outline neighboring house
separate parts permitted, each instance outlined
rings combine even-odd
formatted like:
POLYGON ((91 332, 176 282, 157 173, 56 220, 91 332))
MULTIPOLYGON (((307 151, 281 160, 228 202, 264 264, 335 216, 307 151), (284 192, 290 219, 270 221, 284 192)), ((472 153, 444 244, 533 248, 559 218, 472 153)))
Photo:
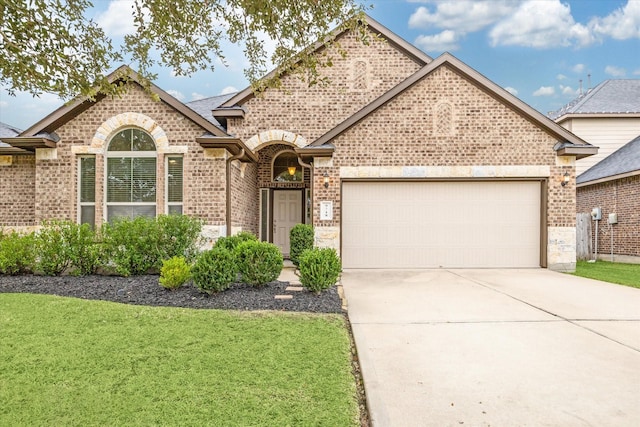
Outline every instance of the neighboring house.
POLYGON ((605 80, 594 88, 589 90, 559 110, 551 113, 549 117, 584 140, 599 148, 598 154, 579 160, 576 167, 577 175, 579 175, 621 147, 635 137, 640 134, 640 79, 605 80))
POLYGON ((577 180, 577 212, 591 212, 594 207, 601 207, 602 217, 598 229, 598 252, 607 259, 612 252, 611 244, 613 239, 613 247, 614 259, 620 260, 620 255, 627 256, 640 257, 640 135, 635 138, 579 176, 577 180), (617 224, 608 224, 609 217, 612 213, 617 215, 617 224))
POLYGON ((575 159, 593 154, 598 150, 539 113, 448 53, 433 59, 368 17, 369 32, 380 35, 364 46, 348 30, 335 33, 347 56, 335 55, 334 66, 323 71, 331 80, 331 86, 309 86, 293 76, 283 75, 281 89, 268 89, 258 98, 248 88, 225 99, 216 97, 185 105, 153 85, 151 89, 161 100, 156 103, 134 80, 128 92, 120 98, 102 97, 94 101, 80 99, 59 109, 18 135, 2 140, 30 154, 13 156, 0 167, 0 192, 21 200, 19 212, 5 206, 0 212, 0 225, 33 226, 48 218, 68 218, 97 225, 118 215, 153 215, 176 212, 202 217, 210 239, 244 229, 278 245, 286 255, 289 250, 289 230, 295 223, 306 222, 315 225, 316 245, 337 248, 345 268, 538 267, 572 270, 575 266, 575 159))

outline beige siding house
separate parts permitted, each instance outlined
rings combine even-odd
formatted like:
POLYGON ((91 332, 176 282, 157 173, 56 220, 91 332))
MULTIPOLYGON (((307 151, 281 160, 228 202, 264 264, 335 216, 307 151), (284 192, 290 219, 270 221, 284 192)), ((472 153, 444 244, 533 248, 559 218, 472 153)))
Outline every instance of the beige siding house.
MULTIPOLYGON (((376 36, 369 45, 360 44, 350 32, 337 30, 336 35, 347 56, 336 55, 333 67, 323 70, 332 83, 328 86, 308 86, 293 76, 281 75, 282 86, 255 97, 250 88, 233 95, 184 105, 156 86, 151 89, 161 99, 157 103, 135 83, 135 73, 121 68, 134 77, 130 89, 122 98, 81 99, 58 110, 20 134, 2 138, 0 149, 0 183, 4 194, 10 194, 22 212, 17 216, 9 205, 0 207, 1 226, 34 226, 49 218, 66 218, 99 225, 113 217, 183 213, 204 218, 209 239, 245 230, 279 246, 285 255, 289 252, 289 229, 300 221, 315 225, 316 245, 336 248, 346 268, 537 267, 571 270, 575 267, 575 161, 595 153, 597 149, 533 109, 448 53, 433 59, 368 17, 368 30, 376 36), (18 186, 28 187, 15 194, 18 186)), ((110 79, 118 81, 118 71, 110 79)))

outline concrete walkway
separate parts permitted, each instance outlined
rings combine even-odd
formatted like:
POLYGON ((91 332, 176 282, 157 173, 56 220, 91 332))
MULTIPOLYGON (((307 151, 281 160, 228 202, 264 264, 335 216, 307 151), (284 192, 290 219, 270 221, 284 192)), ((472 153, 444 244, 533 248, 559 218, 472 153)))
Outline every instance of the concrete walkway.
POLYGON ((373 426, 640 426, 640 290, 562 274, 543 269, 520 270, 431 270, 411 271, 351 270, 343 273, 342 279, 362 371, 373 426))

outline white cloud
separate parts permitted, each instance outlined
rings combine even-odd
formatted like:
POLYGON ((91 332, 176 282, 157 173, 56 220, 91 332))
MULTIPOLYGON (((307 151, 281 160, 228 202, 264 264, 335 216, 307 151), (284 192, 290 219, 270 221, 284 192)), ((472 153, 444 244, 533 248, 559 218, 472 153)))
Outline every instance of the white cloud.
POLYGON ((640 38, 640 1, 634 0, 628 0, 627 4, 623 7, 616 10, 604 18, 596 17, 589 22, 589 26, 595 34, 613 37, 611 38, 622 40, 634 38, 640 38))
POLYGON ((183 101, 185 98, 184 93, 183 95, 180 91, 174 90, 167 90, 167 93, 174 97, 175 98, 181 101, 183 101))
POLYGON ((586 68, 585 64, 579 63, 580 64, 576 64, 572 69, 572 71, 579 74, 584 72, 586 68))
POLYGON ((133 14, 134 0, 114 0, 109 3, 107 10, 97 15, 95 19, 97 23, 105 32, 108 37, 121 37, 127 34, 131 34, 135 32, 133 14))
POLYGON ((556 77, 556 79, 561 81, 567 79, 567 78, 568 77, 563 74, 558 74, 556 77))
POLYGON ((626 74, 626 70, 623 68, 615 66, 609 65, 608 64, 605 68, 604 72, 609 75, 615 77, 624 77, 626 74))
POLYGON ((221 90, 220 95, 224 95, 232 93, 238 92, 238 90, 236 87, 232 86, 226 86, 221 90))
POLYGON ((540 49, 574 45, 583 46, 593 43, 594 40, 588 28, 581 24, 574 21, 569 4, 563 4, 558 0, 541 1, 537 0, 529 0, 520 4, 519 8, 513 14, 499 22, 489 32, 492 46, 505 45, 526 46, 540 49))
POLYGON ((459 35, 455 32, 451 30, 445 30, 440 33, 433 35, 421 35, 417 37, 414 43, 421 49, 428 52, 431 51, 436 51, 440 52, 457 50, 459 47, 457 43, 459 39, 459 35))
POLYGON ((195 101, 206 98, 205 97, 205 95, 196 92, 192 92, 191 95, 191 101, 195 101))
POLYGON ((518 95, 518 91, 515 88, 511 87, 507 86, 509 87, 505 87, 504 89, 513 95, 516 96, 518 95))
POLYGON ((640 75, 640 68, 638 69, 637 69, 633 71, 633 75, 640 75))
POLYGON ((479 1, 463 0, 447 0, 436 3, 435 11, 431 12, 427 7, 421 6, 412 14, 409 20, 409 28, 430 28, 434 27, 446 29, 455 29, 460 32, 464 33, 477 31, 486 27, 492 24, 516 10, 517 2, 512 0, 483 0, 479 1))
POLYGON ((560 85, 559 87, 563 95, 568 95, 575 96, 579 94, 579 89, 573 90, 570 86, 566 86, 560 85))
POLYGON ((541 86, 541 87, 534 92, 533 91, 533 96, 551 96, 555 94, 555 90, 554 87, 550 86, 541 86))

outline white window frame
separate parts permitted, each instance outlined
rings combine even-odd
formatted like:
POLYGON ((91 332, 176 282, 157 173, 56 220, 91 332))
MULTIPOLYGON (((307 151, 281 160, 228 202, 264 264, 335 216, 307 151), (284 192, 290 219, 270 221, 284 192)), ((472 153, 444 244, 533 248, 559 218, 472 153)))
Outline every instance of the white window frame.
MULTIPOLYGON (((94 190, 94 202, 81 202, 82 180, 82 159, 87 158, 93 158, 97 162, 95 155, 85 155, 81 156, 77 156, 77 207, 77 223, 81 225, 82 217, 82 206, 94 206, 94 219, 93 223, 95 226, 95 209, 96 205, 95 196, 95 187, 94 190)), ((94 176, 94 182, 96 182, 95 175, 94 176)))
MULTIPOLYGON (((103 203, 104 207, 103 214, 103 220, 108 222, 109 206, 155 206, 155 215, 157 218, 158 212, 158 205, 157 201, 158 187, 158 150, 156 142, 154 141, 155 151, 109 151, 108 147, 111 142, 110 139, 105 152, 105 159, 103 181, 103 203), (156 158, 156 200, 153 202, 107 202, 108 194, 107 181, 108 169, 108 158, 156 158)), ((147 130, 139 129, 140 130, 148 134, 147 130)), ((120 130, 132 129, 130 127, 120 130)))
POLYGON ((169 214, 169 206, 181 206, 181 213, 184 214, 184 156, 180 155, 169 155, 165 154, 165 187, 164 191, 165 199, 165 214, 169 214), (182 196, 182 200, 179 202, 169 202, 169 160, 172 158, 178 158, 182 159, 182 177, 183 181, 182 196))

